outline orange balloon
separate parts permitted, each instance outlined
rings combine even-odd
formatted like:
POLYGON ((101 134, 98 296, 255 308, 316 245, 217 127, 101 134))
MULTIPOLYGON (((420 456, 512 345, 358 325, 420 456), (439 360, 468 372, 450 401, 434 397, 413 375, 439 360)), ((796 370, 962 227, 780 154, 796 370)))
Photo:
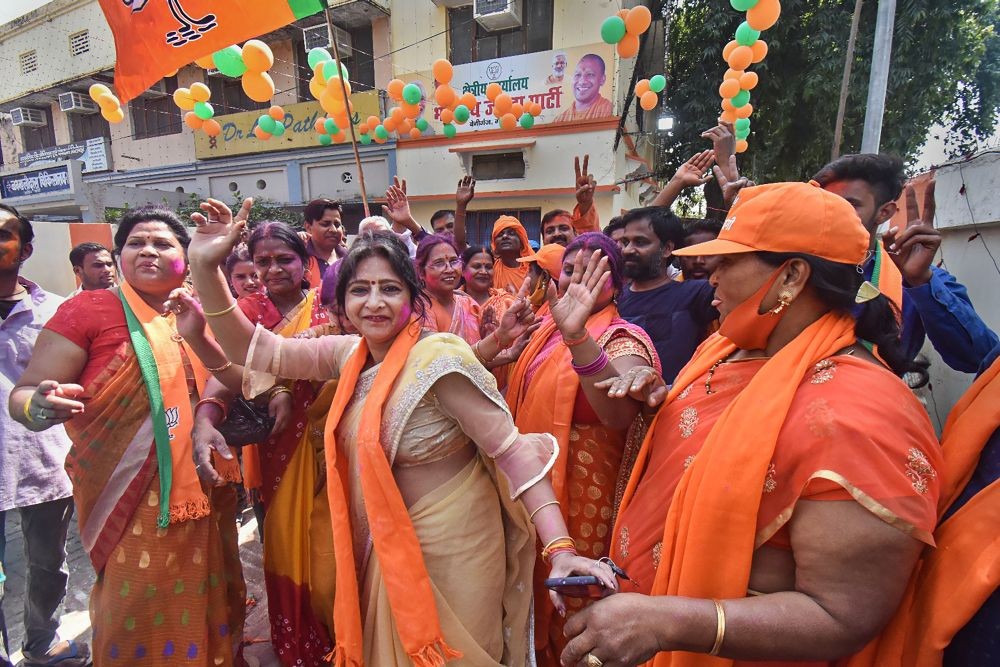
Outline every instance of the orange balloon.
POLYGON ((729 68, 724 75, 724 79, 738 79, 745 73, 740 70, 736 70, 729 68))
POLYGON ((748 148, 748 143, 745 139, 743 140, 738 140, 735 145, 735 153, 741 153, 745 152, 748 148))
POLYGON ((256 72, 248 70, 242 77, 242 88, 249 98, 258 102, 267 102, 271 100, 275 93, 275 88, 273 80, 267 72, 256 72))
POLYGON ((723 112, 720 116, 720 120, 724 121, 731 124, 737 120, 737 116, 735 111, 728 110, 723 112))
POLYGON ((213 118, 211 119, 205 120, 202 126, 203 131, 210 137, 218 136, 221 132, 222 128, 218 121, 213 118))
POLYGON ((501 116, 500 121, 500 125, 502 129, 507 130, 514 130, 517 126, 517 120, 512 113, 506 113, 501 116))
POLYGON ((486 97, 491 101, 495 101, 498 96, 503 93, 501 86, 497 83, 489 83, 486 89, 486 97))
POLYGON ((366 122, 363 122, 358 125, 356 129, 358 134, 367 134, 370 128, 366 122))
POLYGON ((314 78, 310 80, 309 87, 310 92, 315 99, 319 100, 323 95, 327 87, 318 79, 314 78))
POLYGON ((334 121, 338 128, 343 129, 349 128, 351 121, 349 117, 346 112, 341 114, 338 114, 333 117, 334 121))
POLYGON ((460 104, 464 105, 471 110, 475 109, 478 105, 478 101, 473 93, 467 92, 461 96, 460 101, 459 99, 460 104))
POLYGON ((636 84, 634 89, 634 93, 637 97, 641 97, 644 93, 650 90, 649 83, 649 79, 640 79, 636 84))
POLYGON ((270 139, 272 135, 263 130, 260 126, 254 127, 254 134, 258 139, 266 141, 270 139))
POLYGON ((537 102, 532 102, 533 108, 531 112, 533 116, 540 116, 543 110, 541 104, 537 102))
POLYGON ((390 132, 394 132, 397 128, 398 122, 392 117, 388 117, 382 122, 383 126, 386 130, 390 132))
POLYGON ((413 105, 404 102, 401 103, 399 108, 403 110, 404 117, 413 119, 419 116, 421 112, 419 104, 413 105))
POLYGON ((412 139, 416 139, 421 137, 421 132, 418 128, 414 127, 409 130, 409 137, 412 139))
POLYGON ((321 106, 325 112, 331 115, 336 115, 344 112, 346 107, 342 99, 334 95, 328 88, 319 100, 321 106))
POLYGON ((513 103, 511 107, 511 114, 515 116, 516 119, 518 119, 522 116, 524 112, 524 108, 522 104, 518 103, 513 103))
POLYGON ((735 111, 735 108, 729 98, 723 98, 721 104, 723 111, 735 111))
POLYGON ((403 121, 406 117, 405 113, 402 108, 397 106, 392 108, 390 112, 391 118, 395 121, 397 125, 403 121))
POLYGON ((397 126, 397 132, 400 134, 404 134, 408 133, 410 129, 414 127, 413 123, 408 119, 404 118, 397 126))
POLYGON ((652 21, 652 15, 650 11, 646 6, 639 5, 630 9, 625 17, 625 21, 627 33, 637 36, 645 32, 649 27, 652 21))
POLYGON ((339 131, 331 136, 333 143, 342 143, 346 140, 347 136, 343 131, 339 131))
POLYGON ((748 118, 752 115, 753 111, 753 106, 751 103, 747 103, 747 104, 734 110, 734 112, 737 118, 748 118))
POLYGON ((649 111, 653 110, 658 105, 658 95, 652 91, 648 91, 642 95, 640 99, 640 105, 644 110, 649 111))
POLYGON ((722 54, 723 60, 728 61, 729 57, 733 50, 740 46, 736 40, 731 40, 733 41, 728 42, 723 49, 722 54))
POLYGON ((753 63, 759 63, 764 60, 768 52, 768 44, 762 40, 757 40, 751 47, 753 54, 753 63))
POLYGON ((373 140, 378 144, 382 144, 386 143, 387 139, 383 139, 376 134, 374 135, 373 136, 373 140))
POLYGON ((194 60, 194 64, 204 69, 211 69, 215 68, 215 66, 212 54, 210 54, 194 60))
POLYGON ((435 91, 435 100, 440 107, 450 107, 455 99, 455 91, 448 85, 439 85, 435 91))
POLYGON ((207 102, 210 98, 211 92, 207 85, 201 82, 195 82, 190 87, 190 97, 196 102, 207 102))
POLYGON ((316 120, 314 124, 314 129, 317 133, 324 134, 326 133, 325 126, 325 118, 320 117, 316 120))
POLYGON ((242 50, 242 57, 245 64, 249 71, 260 72, 264 72, 270 69, 274 63, 274 59, 273 52, 267 44, 259 40, 251 39, 244 43, 242 50))
POLYGON ((196 116, 193 111, 191 112, 187 112, 184 117, 184 120, 187 126, 194 130, 202 129, 200 128, 204 125, 204 121, 196 116))
POLYGON ((745 70, 752 62, 753 52, 750 47, 740 45, 736 47, 729 55, 727 61, 730 67, 735 70, 745 70))
POLYGON ((434 77, 439 84, 448 84, 452 80, 453 74, 453 65, 446 59, 439 59, 434 62, 432 69, 434 77))
POLYGON ((494 114, 498 116, 502 116, 510 112, 513 104, 510 95, 502 93, 494 99, 494 114))
POLYGON ((747 72, 739 78, 739 87, 746 90, 752 90, 759 84, 759 75, 755 72, 747 72))
POLYGON ((615 14, 624 21, 627 18, 629 11, 628 9, 621 9, 615 14))
POLYGON ((454 118, 454 113, 449 109, 443 109, 440 115, 440 119, 443 124, 448 124, 453 122, 454 118))
POLYGON ((618 43, 616 47, 619 56, 623 58, 633 58, 638 54, 640 46, 639 36, 631 33, 627 33, 618 43))
POLYGON ((781 7, 779 0, 760 0, 754 7, 747 11, 746 17, 747 22, 752 29, 759 31, 763 31, 769 29, 776 23, 780 15, 781 7))
POLYGON ((402 100, 402 91, 405 84, 401 79, 392 79, 387 86, 387 91, 391 99, 398 101, 402 100))
POLYGON ((274 105, 269 108, 268 115, 276 121, 283 121, 285 118, 285 111, 280 105, 274 105))
POLYGON ((723 98, 731 98, 737 95, 740 91, 740 82, 736 79, 725 79, 719 87, 719 95, 723 98))

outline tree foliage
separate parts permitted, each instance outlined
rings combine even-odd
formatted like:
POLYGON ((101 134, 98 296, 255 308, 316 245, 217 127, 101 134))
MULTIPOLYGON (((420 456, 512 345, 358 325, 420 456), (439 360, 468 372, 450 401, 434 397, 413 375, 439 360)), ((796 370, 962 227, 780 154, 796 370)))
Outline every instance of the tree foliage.
MULTIPOLYGON (((1000 37, 997 26, 1000 13, 997 0, 898 0, 881 149, 914 160, 932 125, 942 121, 947 129, 946 144, 953 156, 965 153, 993 134, 1000 109, 1000 37)), ((853 0, 782 0, 782 18, 761 37, 770 45, 767 59, 751 68, 760 75, 760 84, 750 93, 754 110, 749 150, 741 156, 742 170, 758 182, 807 179, 830 159, 843 68, 854 4, 853 0)), ((660 174, 668 177, 691 154, 706 147, 699 134, 714 123, 720 111, 718 88, 726 68, 720 52, 744 17, 725 0, 666 0, 671 19, 667 50, 668 92, 664 103, 676 119, 673 141, 667 141, 660 174)), ((854 57, 840 154, 860 150, 876 19, 877 0, 864 0, 854 57)))

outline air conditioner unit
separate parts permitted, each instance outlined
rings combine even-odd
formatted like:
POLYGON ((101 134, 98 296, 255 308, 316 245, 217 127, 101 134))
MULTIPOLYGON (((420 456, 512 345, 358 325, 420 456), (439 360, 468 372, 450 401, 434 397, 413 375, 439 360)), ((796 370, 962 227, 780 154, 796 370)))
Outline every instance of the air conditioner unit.
POLYGON ((473 17, 481 26, 491 31, 495 31, 518 27, 522 26, 522 0, 474 0, 473 17))
POLYGON ((169 94, 167 91, 165 79, 161 79, 154 84, 140 95, 146 98, 153 98, 153 99, 165 97, 169 94))
POLYGON ((23 127, 43 127, 47 125, 46 116, 42 110, 28 107, 18 107, 10 110, 13 125, 23 127))
MULTIPOLYGON (((333 47, 329 39, 329 35, 327 25, 321 24, 303 29, 303 38, 305 50, 307 54, 312 48, 328 48, 333 47)), ((350 33, 334 25, 334 36, 337 42, 341 59, 346 60, 351 58, 353 54, 353 45, 350 33)))
POLYGON ((98 112, 99 108, 89 96, 83 93, 74 91, 59 93, 58 99, 60 110, 67 113, 75 113, 92 114, 98 112))

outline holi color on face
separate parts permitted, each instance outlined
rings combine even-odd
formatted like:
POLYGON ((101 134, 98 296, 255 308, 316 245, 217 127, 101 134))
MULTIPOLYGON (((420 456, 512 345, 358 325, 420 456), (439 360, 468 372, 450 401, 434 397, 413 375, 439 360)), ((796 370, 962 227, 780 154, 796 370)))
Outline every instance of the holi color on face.
POLYGON ((0 271, 8 271, 16 269, 20 262, 20 252, 21 248, 18 240, 11 238, 0 240, 0 271))
POLYGON ((185 273, 187 268, 185 260, 182 258, 175 258, 171 263, 172 272, 176 275, 180 275, 185 273))

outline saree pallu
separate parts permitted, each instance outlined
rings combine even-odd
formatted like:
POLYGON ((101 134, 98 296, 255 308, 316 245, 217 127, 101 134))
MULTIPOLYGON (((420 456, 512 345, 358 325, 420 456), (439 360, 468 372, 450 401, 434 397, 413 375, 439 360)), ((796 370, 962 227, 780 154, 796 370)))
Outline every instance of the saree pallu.
POLYGON ((431 297, 430 302, 431 307, 426 313, 423 323, 426 328, 441 333, 451 333, 457 335, 471 345, 480 340, 480 307, 473 298, 462 292, 456 290, 453 294, 453 301, 451 314, 437 299, 431 297))

